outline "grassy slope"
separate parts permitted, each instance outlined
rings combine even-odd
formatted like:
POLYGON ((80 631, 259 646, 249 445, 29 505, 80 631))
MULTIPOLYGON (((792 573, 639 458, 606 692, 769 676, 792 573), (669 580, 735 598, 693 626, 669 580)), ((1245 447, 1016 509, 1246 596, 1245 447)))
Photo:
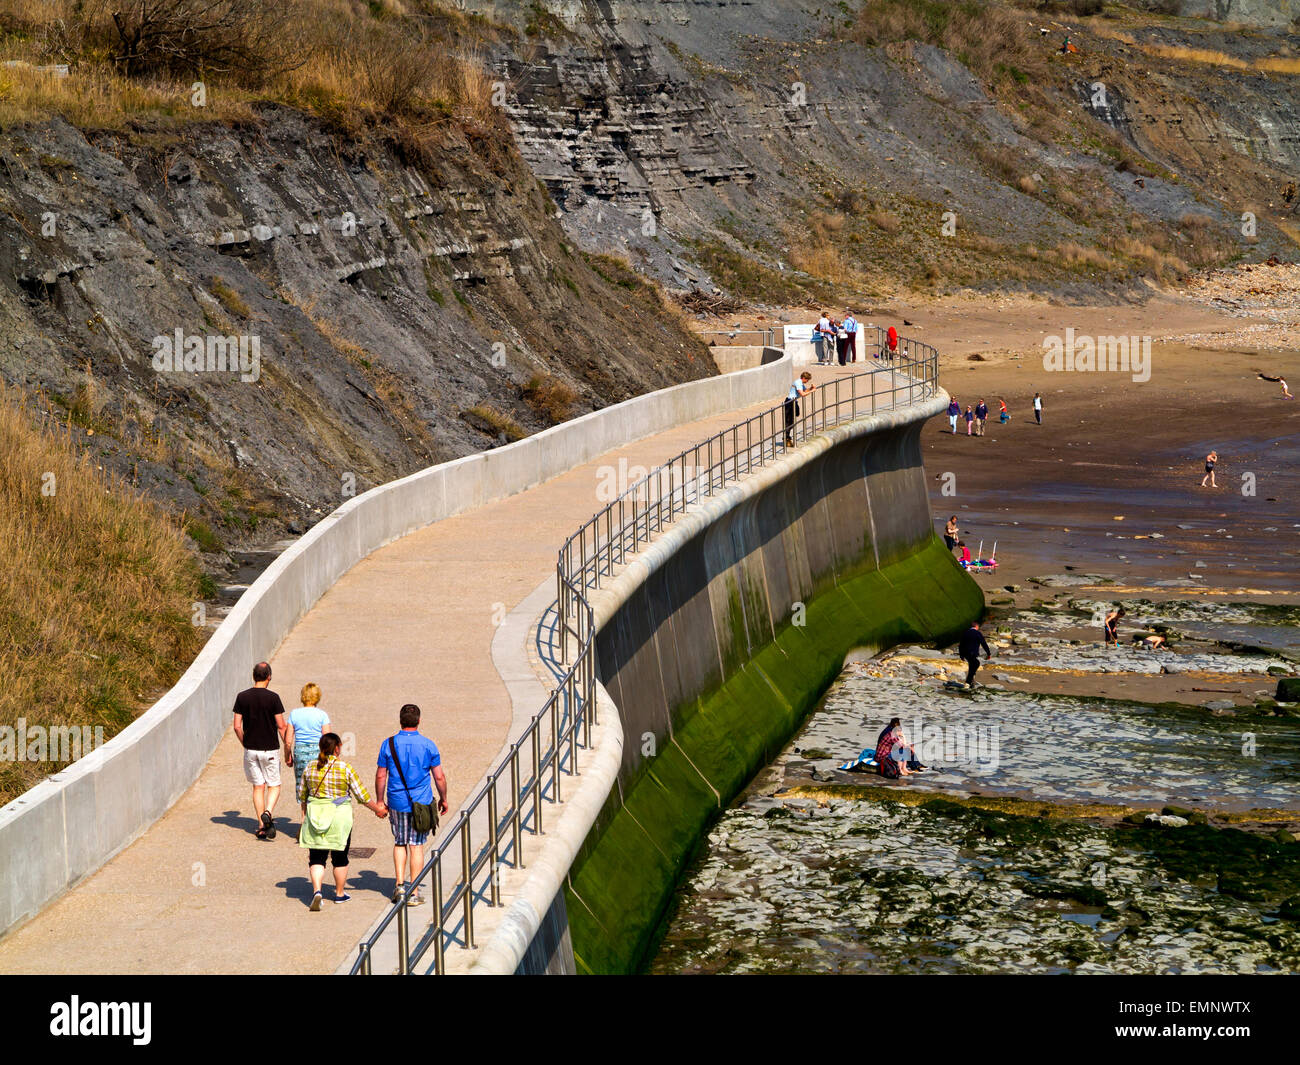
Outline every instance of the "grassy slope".
MULTIPOLYGON (((181 530, 154 505, 107 478, 75 453, 61 430, 36 427, 13 393, 0 392, 0 542, 7 548, 0 579, 0 726, 13 726, 21 716, 28 726, 103 726, 105 739, 126 726, 154 694, 173 683, 201 645, 203 630, 192 624, 192 606, 201 596, 199 571, 184 546, 181 530)), ((6 802, 58 768, 58 764, 25 761, 0 761, 0 802, 6 802)))

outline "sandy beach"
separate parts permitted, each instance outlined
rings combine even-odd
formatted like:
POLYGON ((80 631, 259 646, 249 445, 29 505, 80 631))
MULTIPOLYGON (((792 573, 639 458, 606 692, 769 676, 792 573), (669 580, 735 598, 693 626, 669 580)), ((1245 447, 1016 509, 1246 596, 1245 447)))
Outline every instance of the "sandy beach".
MULTIPOLYGON (((853 309, 862 323, 897 326, 902 334, 933 344, 941 353, 940 382, 963 408, 984 399, 991 411, 984 437, 967 437, 963 420, 953 436, 943 415, 927 424, 922 441, 937 526, 954 513, 973 553, 997 544, 998 574, 980 577, 989 592, 1044 572, 1076 571, 1109 575, 1132 595, 1152 588, 1154 581, 1178 581, 1178 594, 1221 594, 1290 602, 1300 588, 1300 403, 1283 399, 1280 385, 1259 375, 1289 377, 1293 394, 1300 380, 1300 267, 1256 265, 1194 278, 1178 291, 1154 294, 1144 303, 1080 307, 1032 297, 977 294, 853 309), (1129 337, 1136 351, 1150 344, 1150 360, 1141 371, 1047 370, 1045 340, 1072 335, 1077 338, 1129 337), (1217 450, 1216 488, 1201 488, 1205 455, 1217 450), (1031 405, 1035 391, 1043 395, 1044 423, 1036 426, 1031 405), (1012 421, 997 424, 998 399, 1005 399, 1012 421)), ((733 316, 726 324, 760 326, 816 319, 816 310, 793 308, 776 313, 733 316)))

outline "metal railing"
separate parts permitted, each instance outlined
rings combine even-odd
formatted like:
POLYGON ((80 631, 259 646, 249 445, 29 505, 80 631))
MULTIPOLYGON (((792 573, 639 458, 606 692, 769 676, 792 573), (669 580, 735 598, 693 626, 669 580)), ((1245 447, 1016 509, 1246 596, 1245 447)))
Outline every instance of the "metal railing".
MULTIPOLYGON (((375 947, 390 926, 396 924, 398 973, 414 973, 431 950, 433 972, 443 974, 447 947, 475 948, 474 911, 477 905, 499 906, 501 868, 525 868, 525 840, 542 836, 546 805, 561 802, 564 778, 577 775, 577 750, 591 748, 591 725, 598 722, 595 695, 594 613, 586 596, 692 504, 709 497, 829 427, 934 396, 938 386, 938 357, 934 347, 908 340, 891 362, 825 383, 793 405, 784 401, 689 448, 630 486, 569 537, 559 552, 556 571, 557 629, 561 659, 566 661, 571 638, 575 653, 556 688, 476 794, 460 809, 450 831, 436 844, 406 895, 396 902, 368 938, 361 943, 351 974, 371 974, 375 947), (411 894, 429 886, 429 921, 412 944, 411 894)), ((878 346, 884 346, 885 331, 878 329, 878 346)))
POLYGON ((724 339, 715 339, 712 343, 724 346, 731 344, 758 346, 775 346, 775 340, 776 328, 769 327, 761 329, 749 329, 711 330, 700 333, 701 337, 726 338, 724 339), (737 338, 756 338, 754 339, 739 339, 737 338))

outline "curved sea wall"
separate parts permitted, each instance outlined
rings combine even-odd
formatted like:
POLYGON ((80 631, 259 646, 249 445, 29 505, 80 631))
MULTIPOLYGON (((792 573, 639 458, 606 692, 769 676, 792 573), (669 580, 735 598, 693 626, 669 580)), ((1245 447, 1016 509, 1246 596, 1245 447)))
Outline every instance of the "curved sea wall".
POLYGON ((790 362, 778 348, 756 349, 749 369, 656 391, 565 423, 512 444, 433 467, 373 489, 339 507, 283 553, 245 593, 176 685, 144 714, 113 739, 0 809, 0 934, 34 914, 69 887, 89 875, 145 831, 196 780, 229 725, 234 695, 249 684, 252 664, 270 657, 295 624, 346 571, 380 546, 438 520, 527 489, 615 448, 683 423, 779 398, 789 385, 790 362))
POLYGON ((607 793, 518 971, 634 972, 647 961, 683 868, 712 819, 783 746, 841 669, 847 652, 857 647, 882 649, 902 641, 942 641, 953 637, 983 610, 983 594, 934 535, 919 442, 922 423, 948 403, 944 395, 922 404, 834 428, 689 512, 590 600, 596 613, 598 677, 620 715, 621 757, 607 793))

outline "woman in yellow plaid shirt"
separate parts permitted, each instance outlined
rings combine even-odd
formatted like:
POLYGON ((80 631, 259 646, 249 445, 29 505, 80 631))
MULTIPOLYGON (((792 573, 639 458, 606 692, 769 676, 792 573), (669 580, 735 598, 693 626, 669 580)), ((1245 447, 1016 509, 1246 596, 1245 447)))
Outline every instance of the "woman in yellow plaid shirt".
POLYGON ((309 849, 309 871, 313 892, 310 908, 314 913, 320 911, 326 856, 331 857, 335 883, 334 903, 343 903, 351 899, 345 890, 353 817, 351 800, 353 796, 381 818, 386 816, 387 808, 383 803, 374 801, 351 765, 336 757, 342 743, 340 736, 331 732, 322 736, 319 743, 320 753, 316 761, 303 770, 298 797, 304 815, 298 845, 309 849))

